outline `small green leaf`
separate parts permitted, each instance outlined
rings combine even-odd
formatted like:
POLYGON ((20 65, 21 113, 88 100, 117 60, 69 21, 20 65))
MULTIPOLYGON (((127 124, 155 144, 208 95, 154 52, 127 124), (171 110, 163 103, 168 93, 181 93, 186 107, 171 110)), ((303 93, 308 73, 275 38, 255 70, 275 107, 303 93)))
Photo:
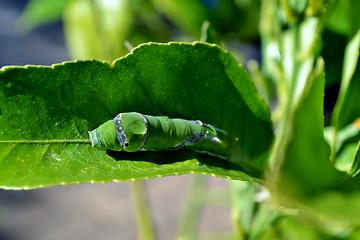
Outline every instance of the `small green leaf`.
POLYGON ((338 154, 335 164, 334 164, 337 169, 341 171, 348 172, 350 172, 350 175, 352 175, 351 172, 355 170, 351 170, 354 166, 354 159, 355 155, 354 153, 356 152, 358 144, 356 143, 348 143, 343 147, 342 151, 338 154))
POLYGON ((272 228, 266 228, 267 232, 260 237, 259 240, 273 239, 271 240, 281 240, 285 239, 300 240, 306 239, 311 240, 315 240, 338 239, 334 237, 325 230, 324 231, 323 227, 310 221, 306 221, 301 218, 292 216, 284 216, 276 221, 272 226, 272 228))
POLYGON ((357 145, 354 158, 353 163, 351 169, 349 173, 350 175, 355 176, 359 174, 360 170, 360 139, 357 145))
POLYGON ((332 3, 326 7, 331 11, 326 11, 331 14, 326 20, 327 29, 328 28, 340 34, 346 35, 347 37, 351 37, 356 34, 359 29, 360 25, 360 21, 358 15, 360 8, 360 2, 357 0, 343 0, 339 1, 332 1, 332 3))
POLYGON ((327 28, 331 29, 331 30, 341 34, 347 35, 350 33, 351 29, 350 21, 351 13, 350 15, 351 7, 350 0, 343 0, 341 1, 332 1, 334 2, 331 7, 331 10, 330 15, 326 22, 327 28))
POLYGON ((41 25, 51 23, 56 21, 60 21, 62 16, 63 10, 68 0, 30 0, 27 4, 24 12, 20 18, 18 23, 20 27, 25 30, 30 31, 35 28, 41 25))
POLYGON ((93 182, 123 181, 189 173, 198 173, 243 180, 253 180, 261 174, 266 164, 267 154, 273 138, 272 125, 268 109, 257 93, 253 83, 245 71, 230 54, 215 45, 200 43, 191 44, 181 43, 159 44, 152 43, 141 45, 124 58, 120 58, 111 65, 105 62, 93 61, 77 61, 54 65, 50 67, 42 66, 6 67, 0 70, 0 141, 23 140, 88 140, 88 132, 121 112, 135 111, 147 114, 198 120, 211 124, 226 131, 233 136, 239 138, 239 148, 241 153, 236 164, 190 151, 143 152, 134 153, 115 152, 96 149, 85 143, 0 143, 0 186, 4 188, 17 189, 32 188, 62 184, 93 182))
POLYGON ((200 31, 202 23, 206 20, 206 9, 201 2, 197 1, 187 0, 175 0, 171 1, 163 0, 154 0, 153 3, 158 11, 159 11, 170 19, 178 25, 182 30, 191 34, 198 37, 200 36, 200 31))
POLYGON ((348 44, 346 48, 345 53, 343 69, 340 92, 338 97, 332 118, 333 126, 338 130, 344 127, 356 119, 360 116, 360 104, 358 104, 358 94, 360 90, 360 70, 359 65, 360 37, 360 29, 353 38, 348 44))
POLYGON ((68 47, 73 58, 78 59, 98 59, 112 61, 121 55, 127 52, 124 43, 129 36, 129 32, 133 22, 133 15, 131 10, 129 1, 114 0, 110 1, 99 1, 78 0, 74 1, 69 1, 65 8, 64 15, 64 29, 68 47))
POLYGON ((253 183, 236 181, 231 181, 230 184, 232 196, 232 216, 233 224, 235 229, 236 239, 243 239, 247 236, 251 239, 259 239, 259 236, 263 235, 279 218, 281 214, 273 209, 273 207, 269 200, 270 196, 268 192, 257 184, 253 183))

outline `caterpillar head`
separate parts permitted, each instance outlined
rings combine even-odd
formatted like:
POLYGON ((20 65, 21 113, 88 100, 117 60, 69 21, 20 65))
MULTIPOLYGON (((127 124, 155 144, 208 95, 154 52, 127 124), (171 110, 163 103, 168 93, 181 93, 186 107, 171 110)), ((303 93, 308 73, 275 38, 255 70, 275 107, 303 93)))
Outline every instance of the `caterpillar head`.
POLYGON ((145 117, 141 114, 137 113, 121 113, 112 120, 110 120, 101 125, 96 129, 89 132, 91 142, 93 147, 101 149, 108 149, 118 151, 134 152, 142 149, 144 144, 146 140, 147 132, 147 121, 145 117))
POLYGON ((115 117, 113 121, 115 125, 118 141, 123 150, 129 152, 133 152, 138 151, 142 149, 146 140, 147 132, 147 120, 143 115, 139 113, 132 112, 130 113, 121 113, 115 117))

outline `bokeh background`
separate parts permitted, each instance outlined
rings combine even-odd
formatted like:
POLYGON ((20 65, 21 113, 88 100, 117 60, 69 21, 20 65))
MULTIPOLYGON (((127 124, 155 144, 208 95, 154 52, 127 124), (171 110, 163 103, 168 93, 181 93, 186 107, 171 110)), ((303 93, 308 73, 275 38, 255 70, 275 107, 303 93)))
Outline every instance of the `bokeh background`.
MULTIPOLYGON (((260 60, 260 44, 259 29, 260 3, 272 2, 265 0, 120 0, 118 2, 127 3, 123 17, 115 21, 112 17, 120 16, 118 12, 107 9, 105 5, 116 1, 110 0, 88 0, 67 1, 86 7, 91 3, 103 2, 104 11, 94 11, 101 16, 95 19, 101 28, 94 30, 93 18, 82 25, 83 17, 76 4, 68 7, 66 13, 76 13, 65 15, 64 22, 51 20, 51 14, 33 14, 32 18, 22 18, 28 26, 20 25, 19 19, 25 8, 27 0, 0 0, 0 66, 33 64, 49 65, 73 59, 82 59, 94 58, 111 61, 129 51, 130 48, 144 42, 193 41, 201 39, 201 33, 206 33, 208 42, 218 43, 225 49, 229 50, 252 74, 265 65, 267 54, 260 60), (257 59, 261 65, 252 64, 247 64, 249 59, 257 59), (209 20, 211 24, 204 28, 204 20, 209 20), (51 23, 40 22, 49 17, 51 23), (115 51, 111 48, 120 42, 115 51), (122 43, 127 40, 127 45, 122 43)), ((90 239, 137 239, 137 232, 134 208, 129 183, 112 183, 108 184, 85 184, 53 187, 28 191, 8 191, 0 190, 0 239, 90 239)), ((155 226, 157 239, 174 239, 184 220, 189 204, 189 200, 204 197, 208 199, 201 208, 197 219, 191 219, 199 233, 233 233, 230 213, 231 199, 228 180, 202 176, 185 175, 148 180, 144 182, 151 212, 155 226), (189 193, 198 182, 205 183, 202 191, 190 196, 189 193)), ((322 40, 312 54, 317 55, 318 50, 325 60, 326 83, 325 100, 325 125, 329 127, 331 114, 338 94, 342 70, 342 61, 345 47, 354 30, 359 30, 358 11, 350 11, 360 6, 357 1, 334 0, 337 4, 326 23, 321 36, 322 40)), ((262 24, 262 40, 271 37, 272 31, 267 35, 266 26, 286 29, 290 27, 286 21, 274 25, 272 21, 277 17, 283 21, 281 14, 267 10, 262 13, 271 13, 262 24)), ((260 91, 272 107, 276 105, 276 96, 260 91)), ((264 70, 261 74, 278 84, 274 71, 264 70)), ((290 1, 299 12, 306 1, 290 1)), ((65 0, 37 0, 37 2, 50 3, 65 2, 65 0)), ((269 84, 270 91, 276 92, 276 86, 269 84)), ((295 235, 301 232, 303 228, 298 228, 298 232, 290 231, 295 235)), ((219 239, 215 234, 212 239, 219 239)), ((253 75, 255 82, 257 78, 253 75)))

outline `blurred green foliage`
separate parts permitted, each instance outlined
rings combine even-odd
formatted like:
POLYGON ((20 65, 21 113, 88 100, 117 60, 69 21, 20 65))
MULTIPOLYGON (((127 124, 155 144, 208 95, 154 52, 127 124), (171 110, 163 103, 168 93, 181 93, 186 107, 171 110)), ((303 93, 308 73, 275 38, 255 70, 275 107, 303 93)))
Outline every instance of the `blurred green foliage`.
MULTIPOLYGON (((360 190, 359 185, 360 157, 360 106, 359 102, 360 84, 359 56, 360 42, 360 1, 356 0, 175 0, 93 0, 65 0, 59 1, 31 0, 22 18, 23 28, 29 30, 41 24, 53 21, 62 17, 67 41, 71 55, 78 59, 94 58, 111 61, 127 53, 132 47, 144 42, 192 41, 197 40, 215 42, 235 55, 242 54, 248 49, 240 46, 260 46, 261 54, 260 63, 253 62, 247 67, 259 91, 272 109, 272 117, 276 132, 275 143, 269 153, 268 169, 263 178, 270 195, 259 201, 258 194, 265 192, 263 188, 252 184, 232 183, 233 195, 233 219, 236 239, 359 239, 360 190), (335 108, 324 101, 324 94, 328 94, 326 87, 339 88, 339 94, 326 99, 336 102, 335 108), (323 108, 324 104, 330 113, 330 119, 324 128, 323 108)), ((262 138, 261 134, 254 137, 262 138)))
POLYGON ((201 35, 201 27, 207 20, 223 42, 242 41, 250 42, 256 40, 258 33, 257 25, 259 18, 260 0, 245 1, 241 0, 234 1, 230 0, 208 0, 204 1, 182 0, 96 0, 92 1, 86 0, 57 0, 53 1, 33 0, 28 3, 23 15, 19 20, 18 25, 23 29, 28 31, 42 24, 48 23, 62 19, 64 23, 65 34, 70 53, 75 59, 86 59, 93 58, 111 61, 125 54, 128 50, 127 48, 151 41, 161 42, 176 41, 190 41, 199 40, 201 35))

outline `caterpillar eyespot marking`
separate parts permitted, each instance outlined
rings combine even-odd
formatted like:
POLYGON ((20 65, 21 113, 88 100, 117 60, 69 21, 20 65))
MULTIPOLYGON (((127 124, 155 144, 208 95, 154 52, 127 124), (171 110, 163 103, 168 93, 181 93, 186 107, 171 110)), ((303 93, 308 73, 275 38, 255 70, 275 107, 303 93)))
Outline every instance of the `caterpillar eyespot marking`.
POLYGON ((229 153, 229 148, 235 145, 236 139, 229 136, 226 132, 215 127, 209 124, 205 124, 199 120, 189 120, 159 116, 144 115, 136 112, 119 113, 113 120, 109 120, 90 132, 89 130, 90 139, 92 146, 101 149, 107 149, 117 151, 133 152, 140 151, 156 151, 171 150, 190 149, 200 153, 205 153, 216 157, 227 158, 229 153))

